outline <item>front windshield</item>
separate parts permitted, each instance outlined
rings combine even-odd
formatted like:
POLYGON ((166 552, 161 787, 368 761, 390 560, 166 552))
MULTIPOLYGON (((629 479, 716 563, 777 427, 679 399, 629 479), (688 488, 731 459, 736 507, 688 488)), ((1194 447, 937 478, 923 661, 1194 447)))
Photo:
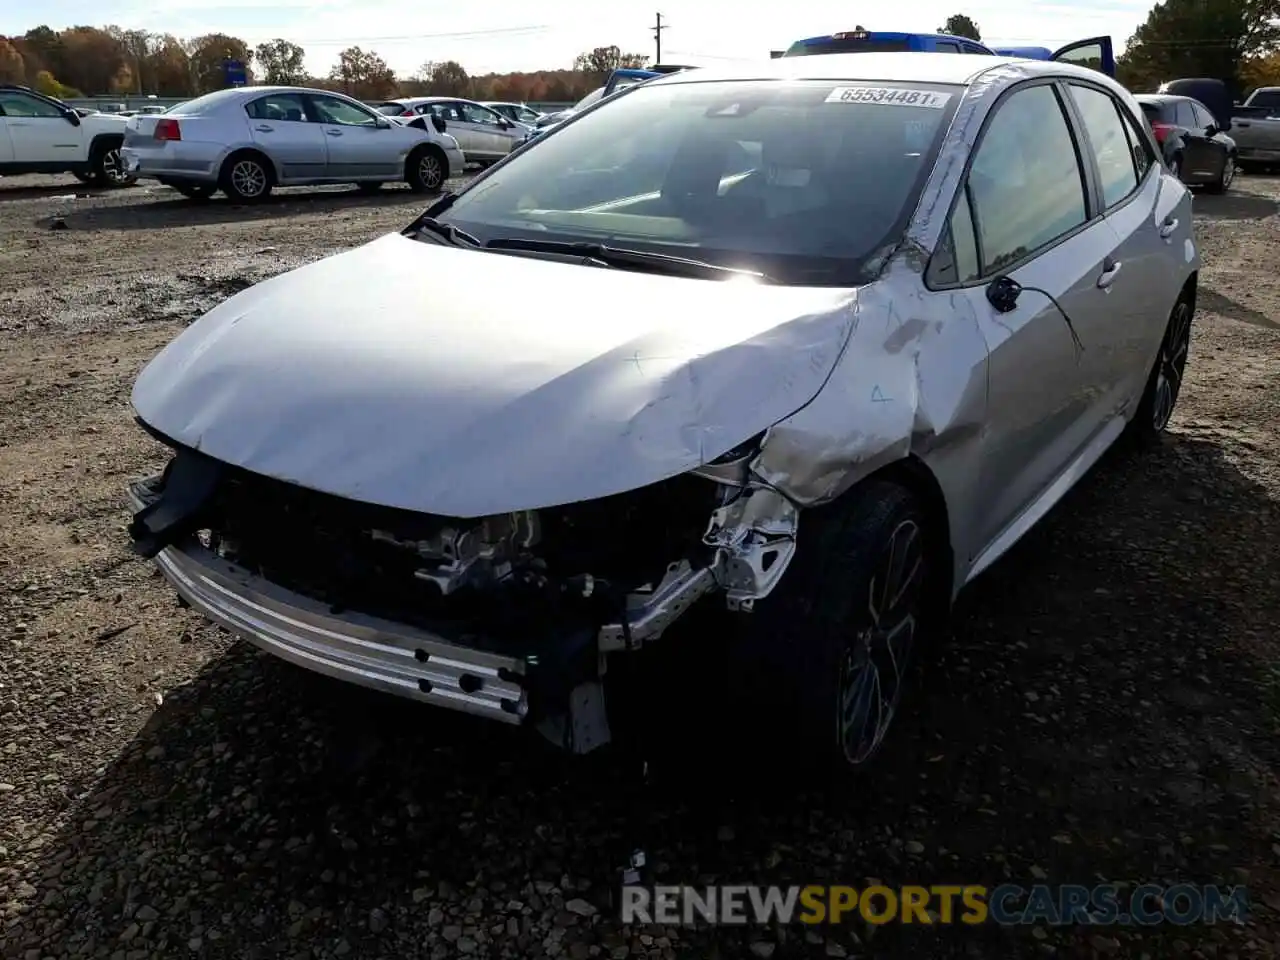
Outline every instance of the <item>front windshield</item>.
POLYGON ((761 270, 781 283, 839 285, 863 282, 878 269, 876 259, 901 237, 962 89, 958 86, 898 83, 890 86, 860 81, 764 81, 752 80, 643 85, 557 129, 460 195, 440 217, 486 242, 497 237, 592 242, 704 260, 725 267, 761 270))

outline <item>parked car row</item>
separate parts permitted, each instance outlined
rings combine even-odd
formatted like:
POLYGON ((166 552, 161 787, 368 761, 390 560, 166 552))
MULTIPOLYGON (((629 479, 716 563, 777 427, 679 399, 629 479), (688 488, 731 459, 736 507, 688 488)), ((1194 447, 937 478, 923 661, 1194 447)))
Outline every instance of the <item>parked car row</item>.
POLYGON ((433 96, 388 100, 375 108, 385 116, 407 118, 422 116, 443 120, 450 134, 458 141, 468 161, 489 165, 505 157, 524 140, 533 127, 529 124, 512 119, 493 107, 465 99, 433 96))
POLYGON ((532 127, 511 115, 537 120, 539 114, 520 103, 481 104, 454 98, 422 98, 388 101, 376 109, 345 95, 319 89, 257 86, 220 90, 165 109, 151 104, 136 111, 76 108, 21 85, 0 84, 0 175, 72 173, 83 181, 108 186, 128 185, 141 177, 167 184, 190 198, 205 198, 220 190, 242 203, 266 197, 275 186, 351 182, 370 192, 390 181, 403 181, 423 192, 438 191, 449 177, 460 175, 466 163, 489 165, 510 154, 532 127))

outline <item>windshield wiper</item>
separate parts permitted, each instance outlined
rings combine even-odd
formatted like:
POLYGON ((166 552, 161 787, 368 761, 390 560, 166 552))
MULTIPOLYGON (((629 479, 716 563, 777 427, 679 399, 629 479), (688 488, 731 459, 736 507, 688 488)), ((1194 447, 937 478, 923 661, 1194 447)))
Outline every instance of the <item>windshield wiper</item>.
POLYGON ((458 228, 452 224, 439 221, 434 217, 423 215, 411 223, 403 232, 407 235, 413 235, 425 230, 453 245, 477 247, 482 246, 481 241, 471 234, 458 228))
POLYGON ((537 252, 578 256, 610 267, 639 269, 679 276, 723 278, 741 277, 767 282, 771 279, 761 272, 722 266, 704 261, 664 254, 614 247, 598 243, 558 241, 499 237, 489 241, 484 245, 486 249, 537 252))

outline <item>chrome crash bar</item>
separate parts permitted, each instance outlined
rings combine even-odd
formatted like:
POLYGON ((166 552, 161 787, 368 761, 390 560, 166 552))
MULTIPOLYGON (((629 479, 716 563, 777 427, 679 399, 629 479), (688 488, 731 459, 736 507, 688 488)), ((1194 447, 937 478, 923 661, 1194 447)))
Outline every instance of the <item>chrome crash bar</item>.
MULTIPOLYGON (((511 724, 521 724, 529 710, 527 693, 519 681, 526 669, 522 659, 464 647, 404 624, 349 611, 336 615, 324 604, 282 588, 218 556, 195 541, 164 548, 153 560, 173 587, 198 612, 260 648, 300 667, 369 688, 511 724)), ((129 491, 136 511, 146 503, 134 490, 129 491)))

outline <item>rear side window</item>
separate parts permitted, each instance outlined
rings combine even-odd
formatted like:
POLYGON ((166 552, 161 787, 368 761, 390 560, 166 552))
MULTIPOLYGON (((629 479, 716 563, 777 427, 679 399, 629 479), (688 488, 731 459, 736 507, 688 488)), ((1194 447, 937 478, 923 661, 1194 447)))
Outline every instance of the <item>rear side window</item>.
POLYGON ((1140 102, 1140 107, 1148 122, 1153 123, 1161 122, 1162 118, 1160 106, 1156 104, 1148 102, 1140 102))
POLYGON ((306 122, 307 118, 302 100, 297 94, 273 94, 256 99, 245 105, 246 112, 251 118, 266 121, 295 122, 306 122))
POLYGON ((1096 89, 1075 84, 1069 84, 1070 95, 1080 114, 1087 134, 1088 146, 1096 161, 1100 177, 1105 209, 1109 209, 1130 195, 1136 188, 1138 181, 1131 144, 1118 105, 1112 96, 1096 89))
POLYGON ((1197 124, 1191 104, 1187 101, 1177 101, 1176 106, 1175 121, 1179 126, 1190 129, 1196 128, 1197 124))
POLYGON ((1024 258, 1086 222, 1085 185, 1074 142, 1058 96, 1050 85, 1041 84, 1019 90, 997 107, 976 150, 969 173, 968 186, 980 249, 983 275, 994 273, 1024 258))
POLYGON ((936 48, 938 52, 957 53, 961 52, 958 44, 951 41, 937 41, 936 48))

